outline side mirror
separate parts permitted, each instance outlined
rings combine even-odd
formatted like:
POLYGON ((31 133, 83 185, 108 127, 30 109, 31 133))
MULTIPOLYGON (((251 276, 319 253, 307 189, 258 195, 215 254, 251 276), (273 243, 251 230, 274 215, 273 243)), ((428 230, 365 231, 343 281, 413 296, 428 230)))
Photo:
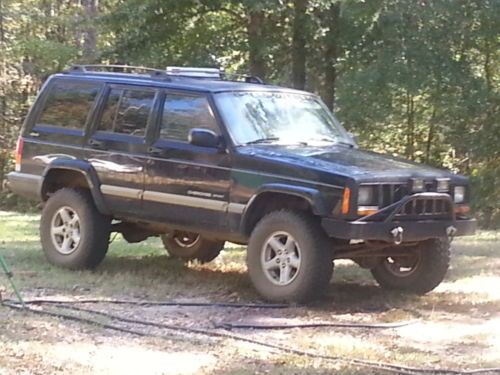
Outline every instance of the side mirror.
POLYGON ((190 130, 188 138, 189 143, 196 146, 211 148, 219 148, 221 144, 220 137, 215 134, 212 130, 201 128, 194 128, 190 130))

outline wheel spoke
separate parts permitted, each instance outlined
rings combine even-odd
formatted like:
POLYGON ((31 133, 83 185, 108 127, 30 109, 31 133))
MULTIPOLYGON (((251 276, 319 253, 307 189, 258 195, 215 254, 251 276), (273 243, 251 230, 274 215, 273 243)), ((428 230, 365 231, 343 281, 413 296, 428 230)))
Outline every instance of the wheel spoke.
POLYGON ((273 257, 273 258, 269 260, 264 263, 264 268, 267 270, 272 270, 278 268, 279 268, 279 263, 277 263, 277 257, 273 257))
POLYGON ((294 268, 297 269, 299 268, 300 264, 300 260, 298 256, 294 253, 290 255, 289 256, 289 265, 294 268))
POLYGON ((281 268, 280 269, 280 275, 279 280, 280 284, 286 284, 290 281, 291 277, 291 266, 290 268, 287 264, 285 267, 281 268))
POLYGON ((65 253, 67 253, 71 251, 72 250, 71 247, 72 239, 68 238, 70 237, 65 237, 61 245, 61 251, 65 253))
POLYGON ((282 249, 283 248, 283 244, 275 237, 271 237, 273 238, 269 239, 268 244, 275 252, 282 249))
POLYGON ((63 235, 63 231, 65 227, 64 225, 59 225, 61 226, 52 227, 51 230, 53 235, 63 235))
POLYGON ((77 246, 80 240, 80 235, 79 231, 74 230, 71 236, 71 238, 73 241, 75 245, 76 246, 77 246))
POLYGON ((293 253, 295 250, 295 240, 290 236, 288 236, 284 246, 285 249, 288 253, 289 254, 293 253))
POLYGON ((68 209, 65 208, 60 210, 59 214, 64 224, 68 224, 71 222, 72 218, 68 209))
POLYGON ((69 223, 71 225, 76 225, 79 221, 78 215, 75 212, 73 216, 70 220, 69 223))

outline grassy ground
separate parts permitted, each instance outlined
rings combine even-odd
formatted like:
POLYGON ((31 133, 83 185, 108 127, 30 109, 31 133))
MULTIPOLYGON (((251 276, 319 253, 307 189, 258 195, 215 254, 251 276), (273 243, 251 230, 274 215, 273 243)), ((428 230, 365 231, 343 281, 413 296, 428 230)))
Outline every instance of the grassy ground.
MULTIPOLYGON (((449 367, 457 369, 500 366, 500 240, 497 232, 482 232, 473 237, 454 242, 452 267, 445 281, 433 292, 423 297, 410 296, 382 291, 375 285, 368 272, 347 261, 337 262, 334 277, 323 300, 309 307, 295 307, 284 310, 114 306, 102 304, 90 307, 127 316, 183 326, 211 329, 219 322, 316 322, 321 321, 360 322, 391 322, 410 319, 420 319, 417 323, 396 329, 378 330, 338 328, 276 331, 232 331, 243 336, 331 355, 337 355, 423 367, 449 367)), ((379 372, 337 362, 307 358, 270 351, 258 346, 225 339, 212 339, 149 329, 151 333, 165 334, 163 338, 140 337, 81 324, 15 312, 0 306, 0 374, 105 373, 186 374, 203 373, 242 374, 265 373, 279 374, 328 373, 375 373, 379 372)), ((228 246, 217 260, 207 265, 184 264, 167 257, 158 239, 153 239, 134 245, 127 244, 119 237, 112 243, 107 258, 95 271, 75 272, 58 269, 47 263, 40 248, 37 230, 39 216, 0 212, 0 251, 15 272, 15 280, 26 297, 98 297, 202 301, 225 301, 258 302, 259 298, 253 290, 245 272, 243 248, 228 246)), ((0 288, 4 285, 4 296, 11 297, 6 280, 0 276, 0 288)))

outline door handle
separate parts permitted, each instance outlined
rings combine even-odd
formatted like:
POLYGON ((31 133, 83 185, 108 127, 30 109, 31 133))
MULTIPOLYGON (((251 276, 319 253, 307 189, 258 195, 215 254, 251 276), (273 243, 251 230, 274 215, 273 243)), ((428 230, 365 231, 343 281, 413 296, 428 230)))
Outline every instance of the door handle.
POLYGON ((105 147, 105 142, 103 141, 92 139, 90 139, 89 142, 88 142, 91 147, 97 149, 104 149, 105 147))
POLYGON ((166 150, 162 148, 151 146, 153 147, 149 147, 148 152, 153 155, 160 156, 165 156, 166 154, 166 150))

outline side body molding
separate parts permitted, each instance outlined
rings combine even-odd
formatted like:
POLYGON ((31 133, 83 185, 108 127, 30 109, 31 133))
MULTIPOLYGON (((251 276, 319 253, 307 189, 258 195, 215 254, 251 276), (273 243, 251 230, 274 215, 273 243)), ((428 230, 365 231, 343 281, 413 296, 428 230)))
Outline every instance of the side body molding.
POLYGON ((105 203, 100 187, 100 182, 97 174, 94 168, 90 163, 80 160, 59 158, 52 161, 45 169, 43 173, 43 181, 40 187, 40 197, 45 198, 47 188, 46 179, 50 172, 56 170, 65 170, 77 172, 81 174, 85 177, 95 204, 97 208, 102 214, 109 215, 110 212, 105 203))

